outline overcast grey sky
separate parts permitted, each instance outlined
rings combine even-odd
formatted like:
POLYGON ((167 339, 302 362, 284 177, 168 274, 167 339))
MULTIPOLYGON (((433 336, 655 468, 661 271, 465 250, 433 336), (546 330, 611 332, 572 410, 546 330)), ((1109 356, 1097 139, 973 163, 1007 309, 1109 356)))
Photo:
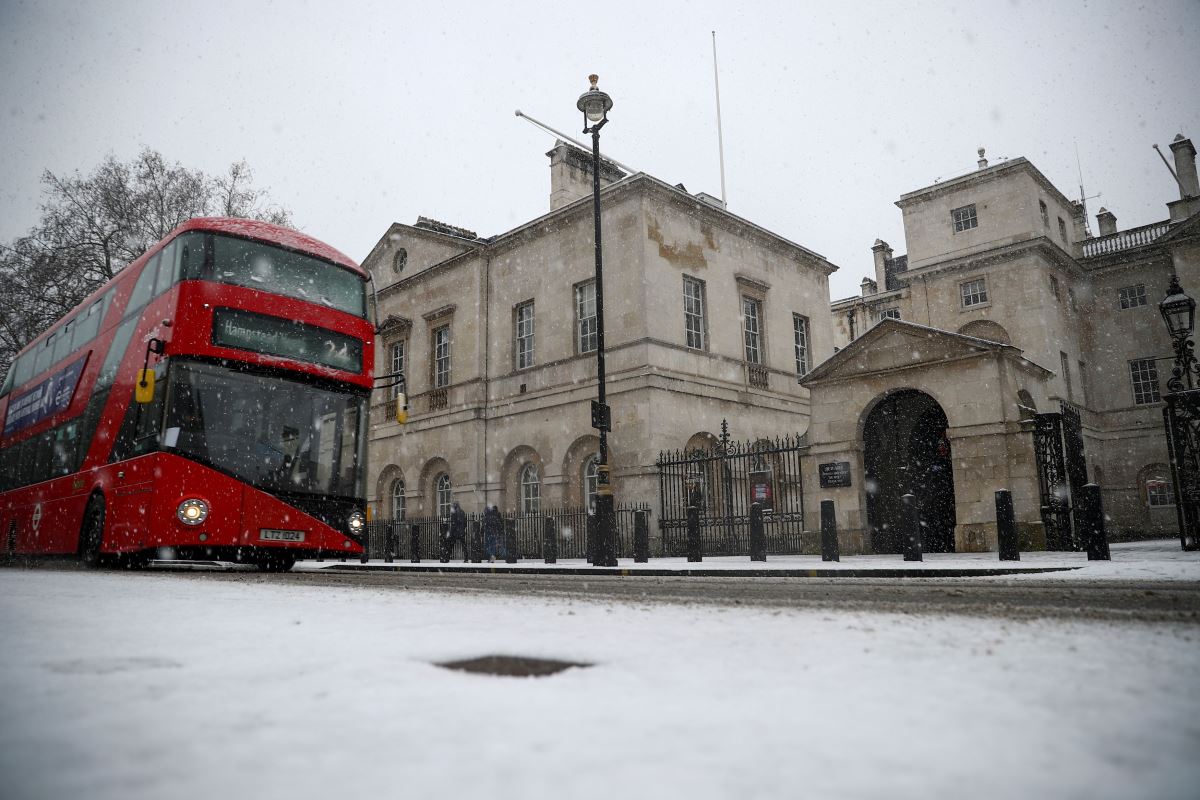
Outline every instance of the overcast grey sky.
POLYGON ((1103 204, 1117 215, 1122 229, 1163 219, 1178 190, 1150 144, 1166 145, 1179 131, 1200 143, 1200 0, 1171 2, 809 3, 797 2, 373 3, 365 2, 0 2, 0 143, 0 240, 23 234, 37 220, 41 170, 89 172, 108 152, 127 160, 146 144, 174 160, 215 173, 242 157, 303 229, 361 261, 393 220, 412 224, 420 213, 492 236, 548 211, 550 137, 512 114, 518 108, 568 133, 581 128, 575 102, 593 71, 616 102, 601 141, 606 154, 693 192, 720 193, 710 30, 717 30, 730 210, 826 256, 842 268, 830 285, 835 298, 853 294, 871 267, 870 246, 878 236, 905 252, 896 198, 902 193, 974 167, 978 145, 992 158, 1027 156, 1069 197, 1077 198, 1076 141, 1093 213, 1103 204))

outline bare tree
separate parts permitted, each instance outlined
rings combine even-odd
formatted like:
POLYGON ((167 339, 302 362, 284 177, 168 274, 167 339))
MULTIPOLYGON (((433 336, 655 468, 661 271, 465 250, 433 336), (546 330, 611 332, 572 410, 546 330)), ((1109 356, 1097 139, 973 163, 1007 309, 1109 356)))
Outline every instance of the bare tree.
POLYGON ((214 177, 169 161, 156 151, 146 147, 131 161, 123 164, 110 154, 89 175, 43 173, 44 196, 39 223, 25 236, 0 247, 0 375, 6 374, 16 352, 100 285, 112 277, 188 218, 213 215, 252 218, 291 226, 290 212, 272 202, 265 190, 253 187, 253 173, 245 161, 235 162, 224 175, 214 177))

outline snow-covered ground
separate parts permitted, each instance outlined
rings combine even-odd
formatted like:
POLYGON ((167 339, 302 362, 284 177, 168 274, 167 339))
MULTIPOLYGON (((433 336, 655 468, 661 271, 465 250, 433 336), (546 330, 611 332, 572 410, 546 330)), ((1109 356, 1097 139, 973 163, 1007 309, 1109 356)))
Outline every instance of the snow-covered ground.
POLYGON ((358 588, 272 583, 250 574, 237 581, 190 575, 6 569, 0 576, 0 796, 17 798, 466 797, 529 798, 604 797, 703 798, 738 797, 1196 798, 1200 779, 1200 626, 1142 624, 608 603, 570 600, 358 588), (446 671, 433 662, 499 653, 591 662, 595 665, 541 678, 505 678, 446 671))

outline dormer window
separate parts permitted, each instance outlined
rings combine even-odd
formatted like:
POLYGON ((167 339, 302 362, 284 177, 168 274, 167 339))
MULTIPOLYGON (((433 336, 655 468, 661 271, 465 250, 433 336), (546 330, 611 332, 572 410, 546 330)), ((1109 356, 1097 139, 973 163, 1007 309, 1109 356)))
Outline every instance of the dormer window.
POLYGON ((962 232, 977 227, 978 224, 975 204, 971 204, 951 211, 954 233, 962 232))

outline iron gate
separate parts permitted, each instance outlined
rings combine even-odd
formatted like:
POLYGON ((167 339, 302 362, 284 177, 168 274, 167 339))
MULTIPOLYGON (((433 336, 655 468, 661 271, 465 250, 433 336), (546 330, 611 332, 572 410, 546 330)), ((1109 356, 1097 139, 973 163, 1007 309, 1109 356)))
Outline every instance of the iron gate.
POLYGON ((1182 548, 1186 550, 1200 549, 1200 470, 1200 389, 1169 392, 1163 396, 1165 406, 1163 411, 1168 443, 1168 450, 1174 487, 1182 548))
POLYGON ((801 553, 803 525, 803 506, 800 457, 807 448, 799 435, 742 442, 731 442, 727 421, 723 420, 720 438, 710 450, 662 451, 657 459, 662 515, 659 521, 664 556, 686 555, 687 508, 693 502, 700 510, 701 535, 704 555, 749 555, 749 517, 751 504, 756 501, 763 504, 768 553, 801 553))
POLYGON ((1077 529, 1079 521, 1073 519, 1072 498, 1082 497, 1082 488, 1087 482, 1086 460, 1079 411, 1063 401, 1060 411, 1035 414, 1033 432, 1039 487, 1041 516, 1046 533, 1046 546, 1048 550, 1081 550, 1082 537, 1077 529))

